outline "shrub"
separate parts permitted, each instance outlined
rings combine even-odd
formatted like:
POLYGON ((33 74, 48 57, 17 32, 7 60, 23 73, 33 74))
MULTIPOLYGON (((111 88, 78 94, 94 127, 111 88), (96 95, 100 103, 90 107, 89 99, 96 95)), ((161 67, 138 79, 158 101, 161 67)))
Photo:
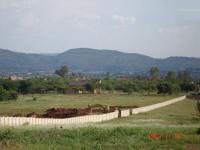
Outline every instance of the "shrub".
POLYGON ((17 100, 18 96, 18 93, 13 91, 10 91, 10 92, 6 90, 1 86, 0 87, 0 101, 14 100, 17 100))
POLYGON ((167 82, 165 83, 161 83, 157 85, 158 94, 169 94, 178 93, 180 91, 180 87, 176 84, 172 84, 167 82))
POLYGON ((9 95, 7 91, 1 86, 0 87, 0 101, 4 101, 9 99, 9 95))
POLYGON ((64 87, 57 87, 57 92, 61 94, 65 93, 65 89, 67 88, 64 87))
POLYGON ((122 88, 123 86, 123 92, 128 92, 126 93, 131 94, 135 91, 137 91, 137 87, 136 84, 135 84, 132 82, 128 81, 128 82, 123 83, 122 88))
POLYGON ((200 134, 200 128, 198 128, 197 133, 199 136, 200 134))
POLYGON ((86 84, 84 87, 87 91, 91 91, 94 90, 94 84, 90 83, 86 84))
POLYGON ((200 100, 198 100, 197 103, 197 109, 199 112, 200 114, 200 100))
POLYGON ((33 97, 33 101, 36 101, 37 99, 37 97, 33 97))
POLYGON ((28 80, 23 80, 19 82, 19 90, 18 88, 19 92, 21 92, 23 94, 27 94, 31 92, 32 88, 32 83, 28 80))
POLYGON ((194 91, 198 88, 197 85, 191 82, 184 82, 180 84, 181 90, 186 92, 193 91, 194 91))
POLYGON ((12 100, 17 100, 18 96, 18 93, 16 92, 10 92, 9 95, 9 99, 12 100))

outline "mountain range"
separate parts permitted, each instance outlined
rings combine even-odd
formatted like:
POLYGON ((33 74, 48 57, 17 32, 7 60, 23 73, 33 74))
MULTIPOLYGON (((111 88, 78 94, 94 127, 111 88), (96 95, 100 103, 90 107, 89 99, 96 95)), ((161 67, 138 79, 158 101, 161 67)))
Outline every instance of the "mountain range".
POLYGON ((148 72, 152 66, 156 66, 160 68, 161 71, 168 71, 172 70, 177 71, 181 71, 185 70, 189 68, 200 68, 200 58, 186 57, 170 57, 162 59, 154 58, 144 55, 133 53, 126 53, 118 51, 110 50, 101 50, 85 48, 77 48, 75 49, 71 49, 59 54, 31 54, 21 53, 15 52, 10 50, 0 49, 0 72, 37 72, 42 71, 47 72, 54 71, 60 67, 60 66, 67 65, 71 71, 76 72, 102 72, 121 73, 130 72, 135 73, 144 72, 148 72))

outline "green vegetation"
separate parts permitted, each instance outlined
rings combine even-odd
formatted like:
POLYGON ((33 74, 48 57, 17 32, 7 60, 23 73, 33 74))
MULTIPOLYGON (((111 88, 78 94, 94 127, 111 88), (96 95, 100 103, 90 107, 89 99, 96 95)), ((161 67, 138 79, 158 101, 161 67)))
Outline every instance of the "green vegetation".
POLYGON ((98 128, 91 127, 87 128, 67 129, 56 128, 48 129, 14 129, 16 130, 8 129, 4 129, 0 130, 0 149, 4 150, 27 149, 31 150, 40 149, 40 150, 53 149, 82 150, 107 150, 105 149, 114 150, 119 149, 117 150, 147 149, 181 149, 185 149, 190 146, 194 146, 198 149, 200 145, 200 136, 196 128, 133 128, 126 128, 122 127, 116 128, 98 128), (161 136, 159 139, 150 138, 152 134, 157 134, 161 136))
POLYGON ((164 96, 158 95, 154 95, 146 96, 139 94, 130 95, 124 94, 96 94, 98 95, 90 94, 71 95, 55 94, 44 94, 40 95, 39 94, 35 94, 31 95, 20 95, 17 101, 9 101, 1 102, 0 105, 0 114, 8 115, 12 115, 20 113, 24 114, 28 113, 33 112, 41 113, 47 109, 55 107, 86 107, 89 105, 97 104, 108 105, 115 105, 113 106, 120 105, 132 105, 143 106, 152 104, 164 101, 179 96, 177 95, 164 96))
POLYGON ((1 85, 0 88, 0 101, 14 100, 17 100, 18 96, 19 95, 15 92, 5 90, 1 85))
POLYGON ((152 77, 153 80, 156 80, 160 78, 160 71, 158 67, 152 67, 150 71, 150 73, 152 77))
POLYGON ((158 93, 159 94, 168 94, 179 93, 180 91, 180 86, 176 84, 173 84, 169 82, 162 82, 164 83, 160 83, 157 85, 158 93))
POLYGON ((55 75, 56 74, 63 78, 67 76, 68 72, 68 67, 66 66, 62 66, 60 69, 55 71, 55 75))
POLYGON ((190 76, 187 72, 181 72, 177 75, 173 71, 168 72, 166 76, 160 77, 160 72, 158 67, 152 67, 150 71, 151 75, 151 78, 139 79, 141 78, 127 79, 123 80, 111 79, 109 73, 101 83, 96 81, 95 79, 90 78, 82 82, 86 82, 81 85, 81 75, 77 75, 73 73, 69 76, 68 74, 68 70, 67 66, 63 66, 58 70, 56 70, 56 74, 61 77, 41 77, 18 81, 13 81, 6 79, 0 79, 0 101, 4 101, 12 99, 16 100, 19 94, 46 94, 54 92, 55 93, 60 93, 64 94, 69 93, 78 93, 78 91, 85 91, 85 93, 92 93, 95 89, 99 89, 111 93, 115 91, 120 92, 128 93, 129 95, 136 92, 146 94, 148 95, 157 93, 158 94, 169 94, 169 95, 183 92, 198 91, 200 90, 200 81, 193 81, 190 76), (79 83, 74 85, 69 83, 79 80, 79 83))
POLYGON ((197 105, 197 109, 199 112, 199 116, 200 114, 200 100, 198 100, 197 105))
MULTIPOLYGON (((16 128, 1 128, 0 133, 0 149, 4 150, 17 149, 58 149, 76 149, 93 150, 91 149, 104 150, 108 149, 111 150, 117 149, 121 150, 126 149, 146 149, 186 149, 193 148, 200 149, 200 133, 198 128, 200 120, 199 113, 196 107, 197 101, 188 99, 169 106, 146 113, 135 115, 125 118, 117 119, 110 121, 97 124, 92 124, 88 127, 68 128, 67 130, 65 126, 49 127, 36 127, 32 128, 28 127, 16 128)), ((101 95, 94 95, 44 95, 33 102, 30 95, 21 97, 20 98, 18 107, 24 108, 23 103, 31 103, 31 106, 36 107, 48 105, 48 103, 53 103, 52 105, 57 106, 61 104, 69 106, 75 106, 86 105, 91 102, 100 102, 98 101, 114 104, 137 104, 141 106, 166 98, 165 99, 171 98, 173 96, 144 96, 138 95, 138 96, 122 94, 122 95, 109 94, 101 95), (64 103, 64 101, 68 102, 73 101, 73 103, 64 103), (34 106, 34 102, 39 104, 35 105, 34 106), (51 101, 48 100, 51 96, 51 101), (56 100, 59 103, 54 103, 56 100), (102 98, 108 98, 105 100, 102 98)), ((13 107, 10 102, 4 105, 7 109, 13 107)))
MULTIPOLYGON (((200 118, 198 110, 200 106, 199 102, 192 100, 185 100, 175 104, 159 109, 154 110, 150 112, 129 116, 131 117, 117 119, 97 124, 90 124, 90 127, 82 128, 65 129, 65 126, 50 128, 52 127, 42 128, 31 128, 27 127, 12 129, 2 128, 0 131, 0 149, 59 149, 100 149, 98 150, 109 149, 177 149, 199 148, 200 142, 200 129, 198 129, 200 118)), ((185 92, 200 91, 200 82, 191 80, 190 76, 185 72, 180 72, 177 76, 175 72, 168 72, 166 76, 160 76, 160 71, 158 67, 153 67, 150 72, 152 78, 143 78, 123 80, 116 80, 108 73, 102 83, 90 78, 86 84, 78 84, 78 87, 68 83, 75 81, 78 77, 75 73, 68 77, 68 68, 64 66, 55 72, 61 77, 46 77, 34 78, 18 81, 13 81, 5 79, 0 79, 0 115, 8 116, 19 115, 24 115, 32 112, 41 113, 50 108, 57 108, 61 107, 70 108, 78 108, 96 104, 115 106, 138 106, 140 107, 165 101, 181 95, 185 92), (75 95, 65 94, 73 90, 93 91, 95 89, 100 89, 104 91, 104 94, 77 94, 75 95), (17 100, 18 101, 10 101, 8 100, 17 100)))

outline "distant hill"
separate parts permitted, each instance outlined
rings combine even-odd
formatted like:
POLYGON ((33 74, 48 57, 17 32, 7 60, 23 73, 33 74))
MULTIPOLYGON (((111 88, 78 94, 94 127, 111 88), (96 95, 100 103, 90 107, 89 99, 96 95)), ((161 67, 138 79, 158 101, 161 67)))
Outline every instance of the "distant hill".
POLYGON ((8 50, 0 49, 0 72, 28 72, 49 71, 53 71, 63 65, 67 65, 72 71, 79 72, 110 72, 114 73, 133 72, 147 72, 153 66, 158 66, 161 71, 166 71, 173 70, 178 71, 185 70, 189 68, 200 68, 200 58, 184 57, 171 57, 163 59, 158 59, 143 55, 134 53, 126 53, 117 51, 109 50, 101 50, 85 48, 78 48, 76 49, 72 49, 67 51, 63 53, 51 55, 52 54, 31 54, 19 53, 8 50))

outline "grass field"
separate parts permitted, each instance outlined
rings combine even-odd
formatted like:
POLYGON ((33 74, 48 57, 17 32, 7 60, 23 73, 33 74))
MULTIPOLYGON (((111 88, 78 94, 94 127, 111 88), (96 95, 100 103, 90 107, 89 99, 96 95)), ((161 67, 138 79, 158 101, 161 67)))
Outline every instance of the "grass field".
POLYGON ((55 107, 86 107, 89 105, 95 104, 110 105, 132 105, 143 106, 152 104, 168 100, 172 98, 177 97, 177 95, 169 96, 161 96, 157 95, 151 96, 145 96, 137 94, 132 95, 120 94, 105 94, 95 95, 91 94, 75 95, 64 95, 52 94, 48 94, 46 95, 30 95, 20 96, 18 100, 16 101, 0 102, 0 115, 11 115, 19 113, 25 114, 33 112, 41 113, 47 109, 55 107), (33 101, 33 97, 37 97, 37 101, 33 101))
MULTIPOLYGON (((59 127, 28 127, 28 126, 17 128, 0 128, 0 149, 5 150, 16 150, 20 149, 25 150, 27 149, 32 150, 38 149, 39 150, 47 149, 56 150, 64 149, 71 150, 108 150, 130 150, 134 149, 147 150, 161 149, 172 150, 176 149, 181 150, 200 149, 200 117, 196 107, 196 101, 192 100, 186 100, 155 110, 145 113, 134 115, 126 118, 116 119, 111 121, 95 124, 90 124, 85 126, 73 128, 59 127), (150 138, 151 135, 160 135, 155 139, 150 138)), ((15 112, 24 112, 22 113, 33 111, 41 112, 47 108, 54 107, 80 107, 98 103, 102 104, 117 105, 134 105, 143 106, 167 100, 178 96, 152 96, 130 95, 118 95, 111 94, 107 95, 43 95, 39 97, 37 101, 33 101, 31 96, 21 96, 17 102, 0 103, 0 109, 1 113, 11 114, 13 110, 15 112)))
POLYGON ((199 130, 196 128, 133 128, 127 128, 123 127, 117 128, 99 128, 87 127, 89 128, 69 129, 60 129, 56 128, 50 129, 18 129, 14 130, 8 129, 4 129, 0 130, 0 149, 5 150, 16 150, 20 149, 29 150, 44 150, 48 149, 55 150, 59 150, 63 149, 70 150, 108 150, 129 150, 136 149, 141 150, 145 149, 158 150, 164 149, 169 150, 180 149, 185 149, 191 147, 196 148, 200 148, 200 139, 199 130), (149 137, 153 134, 159 134, 161 138, 155 139, 149 137))

